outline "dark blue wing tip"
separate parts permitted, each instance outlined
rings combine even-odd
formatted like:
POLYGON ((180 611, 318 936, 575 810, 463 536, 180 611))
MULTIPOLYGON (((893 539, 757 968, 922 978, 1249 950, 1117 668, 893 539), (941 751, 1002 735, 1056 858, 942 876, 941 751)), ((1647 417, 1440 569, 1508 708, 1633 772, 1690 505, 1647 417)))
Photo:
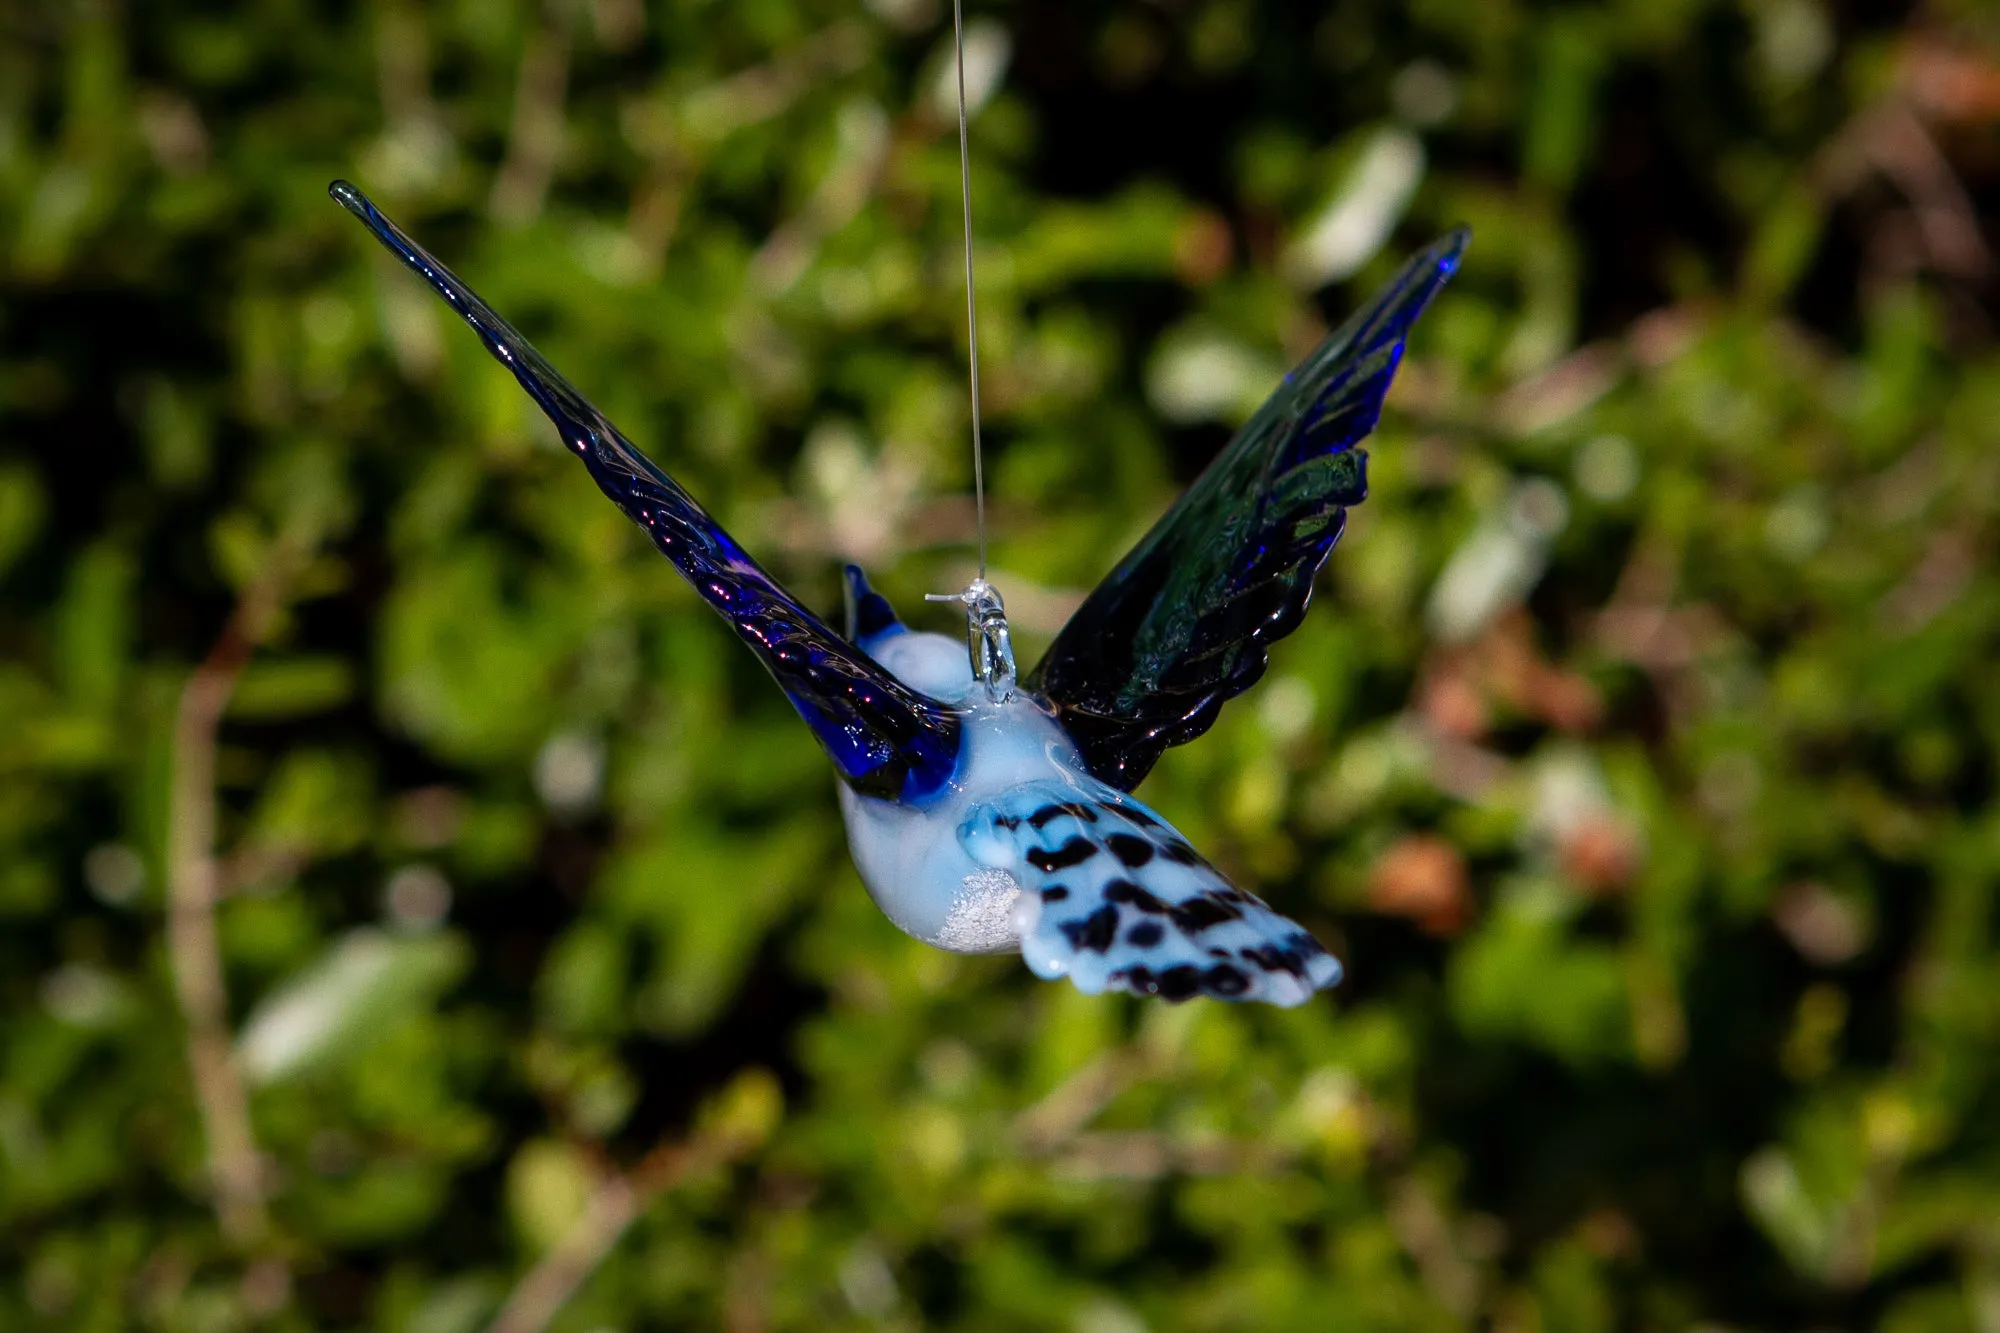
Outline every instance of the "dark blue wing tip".
POLYGON ((331 198, 364 224, 378 239, 395 240, 394 229, 389 226, 386 218, 363 191, 344 179, 336 179, 329 184, 328 193, 331 198))
POLYGON ((551 368, 539 362, 531 347, 447 267, 384 214, 361 189, 343 179, 336 179, 328 185, 328 195, 359 221, 375 239, 430 285, 435 293, 463 317, 487 343, 489 351, 516 373, 523 385, 552 418, 568 409, 549 395, 556 388, 581 399, 551 368))
POLYGON ((1399 332, 1406 331, 1458 269, 1471 239, 1471 228, 1462 224, 1451 229, 1406 262, 1397 277, 1384 287, 1375 299, 1390 316, 1390 325, 1399 332))
POLYGON ((1438 268, 1440 277, 1448 278, 1456 271, 1472 238, 1470 225, 1461 224, 1456 226, 1426 248, 1425 253, 1438 268))
POLYGON ((1297 442, 1282 456, 1289 467, 1309 457, 1341 454, 1354 449, 1374 428, 1381 401, 1399 365, 1410 330, 1458 269, 1471 236, 1470 228, 1460 224, 1405 261, 1394 278, 1377 291, 1317 352, 1287 374, 1284 383, 1311 397, 1301 416, 1297 442), (1370 378, 1374 386, 1363 411, 1342 415, 1337 438, 1328 439, 1321 429, 1322 416, 1329 404, 1354 405, 1352 376, 1358 373, 1370 378))
POLYGON ((1402 320, 1407 328, 1451 279, 1466 256, 1466 246, 1472 243, 1472 227, 1459 224, 1426 246, 1403 269, 1411 277, 1404 291, 1404 303, 1408 308, 1408 316, 1402 320))

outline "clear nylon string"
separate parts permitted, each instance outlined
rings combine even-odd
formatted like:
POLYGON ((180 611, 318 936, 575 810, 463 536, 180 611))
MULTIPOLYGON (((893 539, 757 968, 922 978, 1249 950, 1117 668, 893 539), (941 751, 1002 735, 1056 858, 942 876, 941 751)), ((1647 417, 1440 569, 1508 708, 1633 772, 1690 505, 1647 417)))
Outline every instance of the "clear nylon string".
POLYGON ((976 303, 974 280, 967 110, 965 87, 962 0, 952 0, 964 235, 964 254, 979 566, 976 580, 959 594, 927 594, 926 601, 956 601, 966 606, 968 643, 972 675, 984 685, 989 700, 1004 705, 1015 690, 1016 668, 1002 597, 986 580, 987 554, 976 303))
POLYGON ((976 517, 978 541, 978 579, 983 582, 987 572, 987 543, 984 492, 976 302, 973 273, 972 225, 965 81, 962 0, 953 0, 954 39, 956 64, 958 127, 961 158, 961 184, 963 219, 972 437, 975 471, 976 517))

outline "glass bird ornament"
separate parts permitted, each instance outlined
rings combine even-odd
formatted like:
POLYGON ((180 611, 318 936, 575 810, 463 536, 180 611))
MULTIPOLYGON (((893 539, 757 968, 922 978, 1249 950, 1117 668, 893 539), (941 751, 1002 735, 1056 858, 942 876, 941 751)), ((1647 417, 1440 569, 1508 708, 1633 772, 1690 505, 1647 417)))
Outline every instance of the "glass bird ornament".
POLYGON ((1037 976, 1069 979, 1086 994, 1115 989, 1180 1001, 1198 995, 1296 1006, 1340 978, 1342 967, 1306 930, 1231 883, 1155 811, 1131 794, 1164 750, 1205 733, 1223 705, 1263 675, 1268 647, 1301 623, 1316 574, 1366 490, 1366 455, 1358 444, 1373 428, 1413 323, 1455 270, 1468 235, 1460 228, 1424 250, 1298 366, 1192 486, 1084 602, 1034 669, 1015 683, 998 595, 981 582, 968 592, 975 657, 963 639, 907 629, 858 568, 848 566, 845 634, 837 633, 764 571, 682 486, 638 450, 507 323, 350 184, 336 181, 330 193, 458 312, 527 391, 603 490, 730 624, 783 690, 834 766, 852 855, 869 893, 895 926, 932 946, 961 953, 1019 952, 1037 976))

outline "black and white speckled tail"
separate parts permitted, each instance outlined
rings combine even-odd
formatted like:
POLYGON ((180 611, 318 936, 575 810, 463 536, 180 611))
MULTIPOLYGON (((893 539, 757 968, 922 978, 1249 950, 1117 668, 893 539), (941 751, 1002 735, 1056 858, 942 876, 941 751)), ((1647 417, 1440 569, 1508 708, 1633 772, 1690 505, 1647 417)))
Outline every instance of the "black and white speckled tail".
POLYGON ((1052 781, 1027 783, 976 809, 958 830, 961 842, 976 862, 1012 874, 1022 887, 1015 918, 1026 963, 1039 976, 1052 980, 1067 976, 1086 994, 1117 989, 1179 1001, 1200 995, 1294 1006, 1341 979, 1342 967, 1306 930, 1231 884, 1151 809, 1106 785, 1087 779, 1075 785, 1052 781))

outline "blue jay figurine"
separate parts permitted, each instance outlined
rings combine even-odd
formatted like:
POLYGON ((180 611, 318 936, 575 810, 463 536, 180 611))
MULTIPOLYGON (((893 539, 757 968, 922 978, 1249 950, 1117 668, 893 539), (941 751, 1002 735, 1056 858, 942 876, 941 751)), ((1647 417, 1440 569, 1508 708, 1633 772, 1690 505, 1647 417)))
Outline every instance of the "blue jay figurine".
POLYGON ((1205 733, 1224 704, 1262 676, 1268 646, 1301 623, 1314 577, 1367 488, 1364 450, 1413 323, 1455 270, 1469 233, 1460 228, 1427 248, 1307 358, 1066 624, 1041 662, 1017 685, 999 597, 982 579, 966 592, 971 642, 907 629, 858 568, 848 566, 846 634, 837 634, 768 575, 679 484, 647 458, 483 301, 345 181, 329 192, 458 312, 533 398, 600 486, 732 626, 785 692, 834 765, 853 858, 873 899, 900 930, 941 949, 966 953, 1020 952, 1037 976, 1070 979, 1087 994, 1115 988, 1177 1001, 1200 995, 1294 1006, 1339 980, 1342 966, 1308 932, 1230 882, 1154 811, 1131 795, 1164 750, 1205 733))

